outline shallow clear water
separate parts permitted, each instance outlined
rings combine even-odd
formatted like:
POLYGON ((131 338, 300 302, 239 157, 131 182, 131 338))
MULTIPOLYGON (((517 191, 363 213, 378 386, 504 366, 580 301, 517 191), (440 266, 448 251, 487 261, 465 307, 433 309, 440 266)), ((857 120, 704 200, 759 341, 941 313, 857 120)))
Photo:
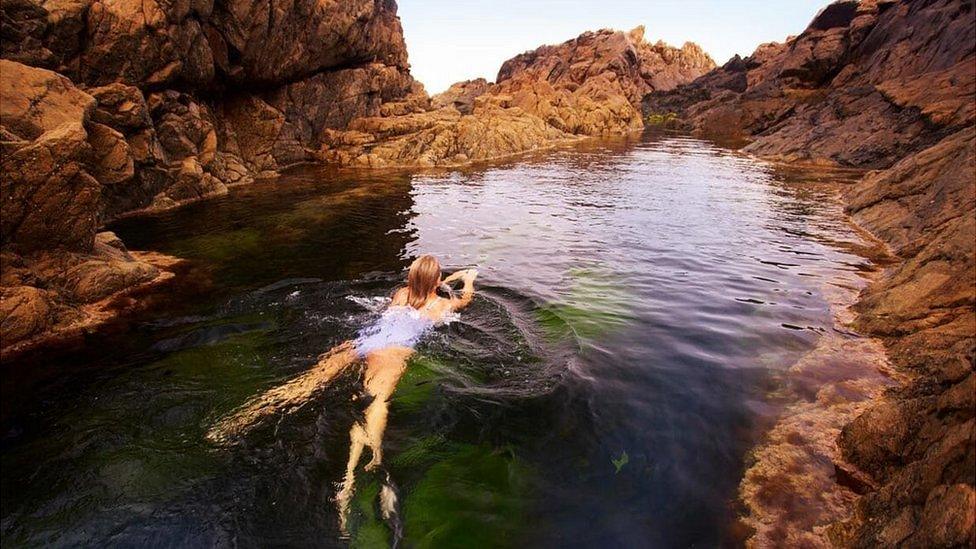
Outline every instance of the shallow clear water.
POLYGON ((828 288, 853 285, 871 267, 835 198, 839 184, 828 176, 786 172, 696 139, 647 135, 639 140, 600 141, 490 168, 416 175, 307 169, 173 212, 125 220, 112 227, 132 249, 153 249, 189 259, 191 268, 161 294, 155 312, 75 349, 23 358, 3 371, 2 530, 4 544, 377 546, 389 542, 391 534, 376 508, 379 475, 360 473, 348 540, 339 535, 333 497, 347 457, 349 427, 359 412, 349 399, 359 380, 347 375, 296 413, 255 429, 240 447, 209 446, 202 436, 215 421, 255 395, 305 371, 320 353, 350 337, 376 314, 368 299, 389 295, 413 256, 433 252, 450 269, 473 266, 480 270, 478 298, 459 320, 423 341, 394 397, 385 445, 387 469, 398 487, 405 545, 420 547, 485 546, 710 546, 735 541, 736 491, 747 457, 784 404, 776 398, 786 370, 832 328, 828 288))

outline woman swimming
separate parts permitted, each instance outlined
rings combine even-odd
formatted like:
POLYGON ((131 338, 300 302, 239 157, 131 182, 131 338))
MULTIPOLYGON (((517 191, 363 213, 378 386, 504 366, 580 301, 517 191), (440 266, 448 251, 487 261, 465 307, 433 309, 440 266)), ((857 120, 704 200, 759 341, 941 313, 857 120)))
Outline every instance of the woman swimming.
POLYGON ((345 512, 354 487, 354 473, 365 446, 371 449, 371 459, 365 470, 371 470, 382 463, 382 440, 387 420, 389 399, 406 368, 406 364, 421 336, 435 326, 448 320, 452 314, 468 305, 473 300, 476 269, 458 271, 441 281, 441 266, 432 255, 425 255, 412 262, 408 273, 407 284, 394 292, 390 304, 375 323, 363 329, 355 340, 342 343, 321 356, 317 365, 303 375, 252 400, 234 414, 220 421, 207 435, 213 442, 227 442, 242 434, 266 417, 278 413, 289 413, 307 402, 312 395, 353 364, 363 360, 365 364, 363 384, 367 394, 372 398, 364 413, 364 422, 355 422, 350 431, 350 453, 342 488, 336 498, 339 505, 341 526, 345 528, 345 512), (437 295, 438 286, 461 279, 465 283, 459 297, 443 298, 437 295))

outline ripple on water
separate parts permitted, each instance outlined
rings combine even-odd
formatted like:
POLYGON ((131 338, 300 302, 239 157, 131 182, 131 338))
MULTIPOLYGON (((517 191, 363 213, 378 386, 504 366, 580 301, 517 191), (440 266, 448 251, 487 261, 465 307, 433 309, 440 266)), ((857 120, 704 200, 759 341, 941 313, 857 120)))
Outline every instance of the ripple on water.
MULTIPOLYGON (((294 413, 263 425, 234 450, 216 450, 203 439, 212 423, 254 396, 305 372, 321 352, 352 336, 376 315, 412 256, 433 252, 450 268, 477 266, 481 292, 470 310, 423 342, 391 402, 385 457, 400 494, 404 540, 414 545, 715 546, 735 531, 736 511, 729 502, 741 497, 749 513, 745 520, 761 542, 799 541, 842 510, 852 496, 831 475, 833 431, 880 385, 874 343, 846 332, 837 314, 873 268, 870 246, 858 240, 835 197, 839 185, 830 174, 796 174, 692 138, 649 136, 637 140, 594 142, 492 167, 418 175, 309 169, 232 191, 230 196, 111 226, 133 249, 156 249, 192 260, 198 281, 173 290, 172 306, 119 338, 93 339, 84 354, 51 358, 47 369, 63 374, 31 383, 4 377, 4 391, 34 395, 4 419, 3 540, 25 545, 130 543, 305 545, 340 539, 332 499, 346 459, 349 426, 357 417, 355 376, 345 377, 294 413)), ((361 476, 348 544, 374 546, 392 535, 374 507, 381 478, 361 476)))

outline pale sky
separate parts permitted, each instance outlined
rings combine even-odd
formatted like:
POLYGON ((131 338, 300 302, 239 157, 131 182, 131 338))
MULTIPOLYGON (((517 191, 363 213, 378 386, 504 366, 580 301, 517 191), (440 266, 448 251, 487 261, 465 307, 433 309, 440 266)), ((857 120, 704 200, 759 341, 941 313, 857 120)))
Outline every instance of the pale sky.
POLYGON ((472 0, 399 0, 398 4, 414 77, 424 83, 429 94, 438 93, 457 81, 483 77, 493 82, 502 61, 543 44, 556 44, 575 37, 584 31, 605 28, 628 30, 643 23, 646 28, 645 38, 652 42, 662 39, 671 45, 680 46, 686 41, 696 42, 721 65, 735 54, 748 55, 761 43, 784 40, 787 36, 799 34, 813 17, 829 0, 472 0))

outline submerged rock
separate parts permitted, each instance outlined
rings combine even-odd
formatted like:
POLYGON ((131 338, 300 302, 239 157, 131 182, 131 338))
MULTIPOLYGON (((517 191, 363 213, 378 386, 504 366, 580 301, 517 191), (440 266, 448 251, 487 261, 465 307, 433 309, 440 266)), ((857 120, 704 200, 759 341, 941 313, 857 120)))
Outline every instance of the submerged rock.
POLYGON ((974 399, 973 374, 976 351, 976 156, 976 114, 976 19, 972 3, 963 0, 911 1, 839 1, 825 8, 803 33, 780 44, 765 44, 746 60, 737 58, 683 87, 647 95, 643 104, 645 115, 668 114, 694 132, 744 137, 752 141, 744 150, 763 156, 880 169, 867 175, 847 193, 848 210, 856 221, 882 239, 901 260, 862 294, 857 324, 864 332, 883 338, 891 363, 912 380, 882 397, 842 431, 837 441, 844 458, 861 469, 877 487, 859 499, 852 519, 832 526, 824 534, 832 543, 844 546, 972 546, 976 541, 974 399))

